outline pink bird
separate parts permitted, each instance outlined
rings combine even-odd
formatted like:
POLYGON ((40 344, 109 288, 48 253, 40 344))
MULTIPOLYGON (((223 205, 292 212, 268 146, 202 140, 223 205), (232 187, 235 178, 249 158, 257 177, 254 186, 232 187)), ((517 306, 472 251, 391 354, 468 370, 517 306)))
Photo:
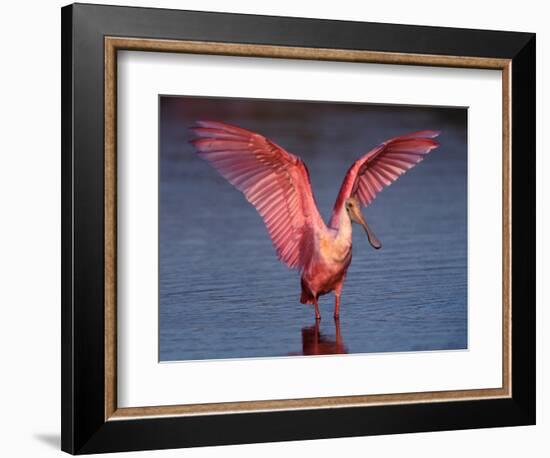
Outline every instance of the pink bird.
POLYGON ((301 304, 314 304, 316 320, 320 319, 318 300, 320 296, 335 291, 334 319, 339 318, 341 292, 347 271, 352 259, 352 223, 360 224, 364 229, 371 245, 377 250, 382 245, 367 224, 361 210, 361 206, 368 206, 379 192, 420 161, 432 150, 438 147, 438 143, 433 139, 440 134, 436 131, 425 130, 390 139, 381 144, 359 158, 348 170, 339 191, 328 226, 324 222, 318 210, 312 191, 307 167, 300 158, 288 152, 264 136, 238 127, 215 121, 198 121, 192 130, 197 137, 191 141, 200 157, 206 160, 225 178, 243 194, 259 213, 265 224, 279 259, 291 269, 298 269, 301 274, 301 304))

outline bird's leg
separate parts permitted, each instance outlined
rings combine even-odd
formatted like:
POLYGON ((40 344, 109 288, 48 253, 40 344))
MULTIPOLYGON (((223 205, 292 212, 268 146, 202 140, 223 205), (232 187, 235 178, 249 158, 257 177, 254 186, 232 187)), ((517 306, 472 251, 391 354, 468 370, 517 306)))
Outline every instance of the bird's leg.
POLYGON ((339 319, 335 319, 335 337, 336 345, 339 347, 343 347, 343 342, 340 329, 340 323, 339 319))
POLYGON ((334 314, 334 318, 335 320, 339 320, 340 299, 340 291, 335 291, 335 301, 334 314))
POLYGON ((334 290, 335 298, 334 315, 334 319, 337 320, 339 319, 340 305, 340 297, 344 279, 341 279, 343 280, 336 285, 334 290))
POLYGON ((315 314, 316 320, 321 320, 321 316, 319 310, 318 303, 318 299, 316 295, 315 294, 313 298, 315 309, 315 314))

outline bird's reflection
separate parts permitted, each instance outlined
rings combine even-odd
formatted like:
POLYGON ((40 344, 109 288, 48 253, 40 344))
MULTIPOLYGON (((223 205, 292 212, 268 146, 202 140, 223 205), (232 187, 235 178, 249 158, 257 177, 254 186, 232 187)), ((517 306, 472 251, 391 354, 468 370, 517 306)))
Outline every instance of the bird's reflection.
POLYGON ((316 320, 314 325, 302 328, 301 332, 302 336, 302 352, 294 353, 294 354, 307 356, 312 355, 321 355, 344 354, 348 353, 348 350, 344 343, 340 329, 340 324, 339 320, 334 320, 335 332, 335 339, 320 332, 320 321, 316 320))

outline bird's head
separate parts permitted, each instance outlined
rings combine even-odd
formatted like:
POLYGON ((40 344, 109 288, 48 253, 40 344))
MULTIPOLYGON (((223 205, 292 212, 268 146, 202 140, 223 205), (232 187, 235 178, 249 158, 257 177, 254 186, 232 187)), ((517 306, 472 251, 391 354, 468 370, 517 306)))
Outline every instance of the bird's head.
POLYGON ((359 200, 355 197, 351 197, 345 200, 345 208, 348 215, 351 221, 361 225, 364 229, 367 235, 369 242, 373 248, 377 249, 381 248, 381 244, 370 228, 367 224, 361 210, 361 206, 359 200))

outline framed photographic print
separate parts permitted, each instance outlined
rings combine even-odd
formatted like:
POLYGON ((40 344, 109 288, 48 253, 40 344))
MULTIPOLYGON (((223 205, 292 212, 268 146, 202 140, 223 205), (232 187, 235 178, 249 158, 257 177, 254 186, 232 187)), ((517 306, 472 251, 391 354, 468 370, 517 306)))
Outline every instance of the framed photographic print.
POLYGON ((62 262, 62 449, 74 454, 535 424, 535 34, 77 4, 62 8, 62 262))

